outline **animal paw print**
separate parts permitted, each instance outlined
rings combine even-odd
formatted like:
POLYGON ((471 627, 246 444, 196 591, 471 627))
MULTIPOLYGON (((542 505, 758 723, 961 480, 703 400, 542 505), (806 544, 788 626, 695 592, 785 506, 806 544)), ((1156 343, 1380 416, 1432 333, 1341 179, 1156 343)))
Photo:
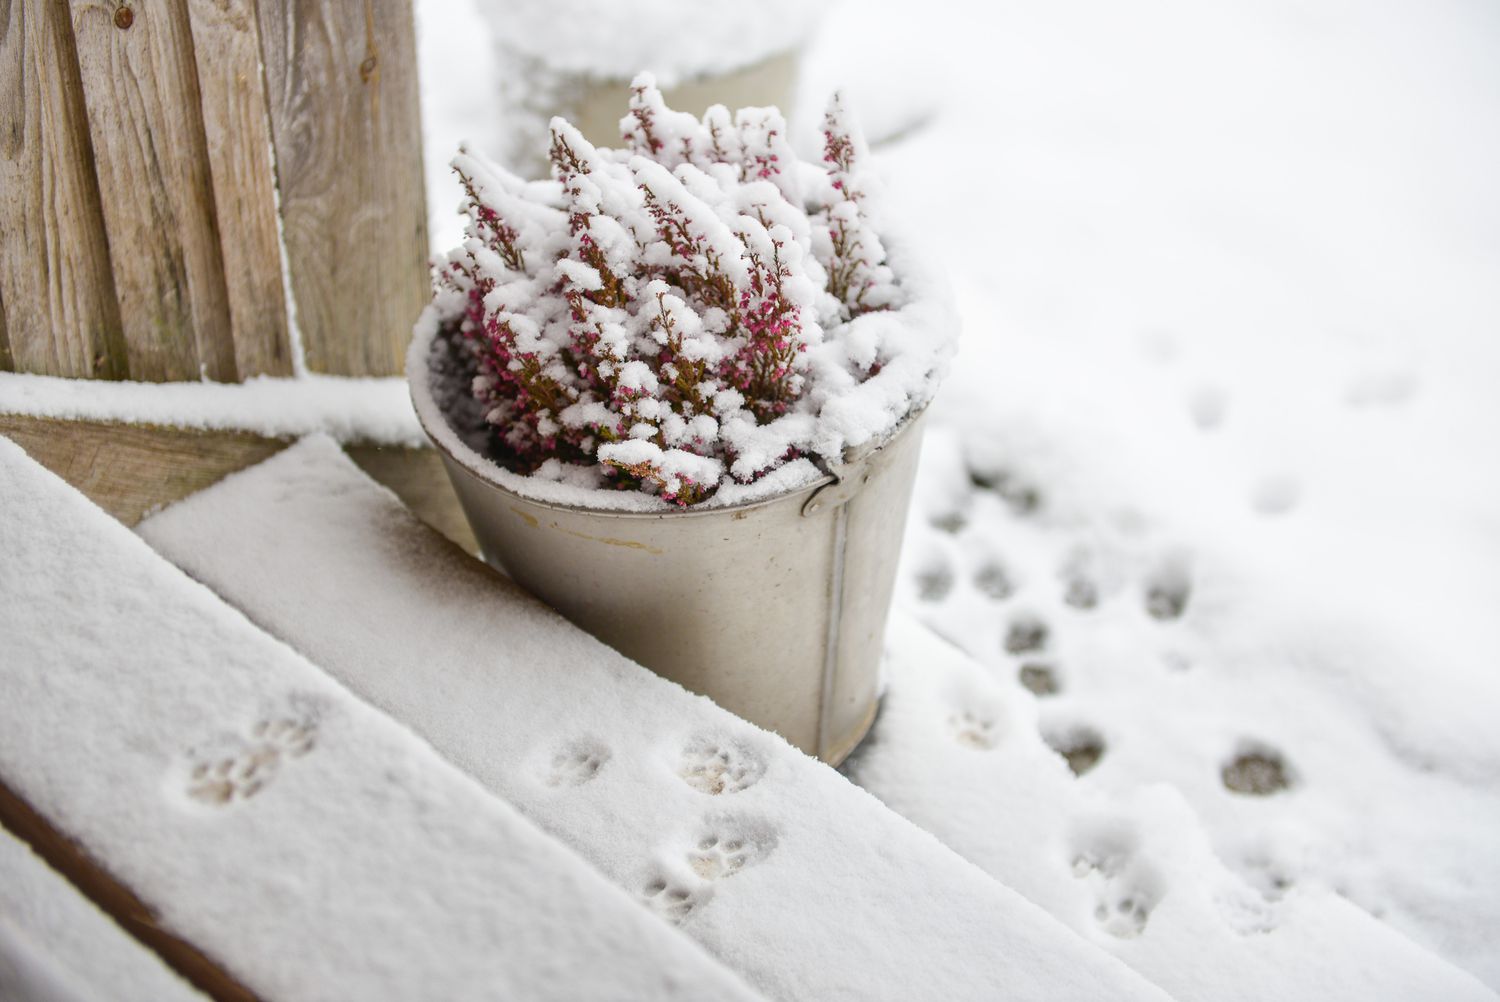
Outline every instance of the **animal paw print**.
POLYGON ((273 719, 264 719, 256 723, 252 729, 252 734, 266 749, 274 749, 280 754, 290 758, 299 757, 312 750, 316 742, 316 727, 313 719, 299 719, 295 717, 281 717, 273 719))
POLYGON ((1093 728, 1081 725, 1051 726, 1044 729, 1043 737, 1048 746, 1063 757, 1071 771, 1077 776, 1082 776, 1095 768, 1104 755, 1106 747, 1103 737, 1093 728))
POLYGON ((776 830, 768 822, 732 815, 722 815, 706 819, 692 850, 687 854, 687 862, 695 874, 702 879, 710 882, 729 877, 762 860, 773 850, 777 842, 776 830))
POLYGON ((962 510, 949 510, 935 514, 930 518, 929 523, 932 527, 942 532, 952 535, 956 535, 962 532, 968 525, 968 517, 962 510))
POLYGON ((1278 913, 1271 901, 1248 884, 1236 884, 1221 888, 1214 893, 1214 902, 1219 913, 1229 927, 1241 935, 1248 936, 1272 932, 1278 925, 1278 913))
POLYGON ((1234 793, 1258 796, 1268 796, 1292 787, 1292 771, 1282 754, 1273 748, 1256 742, 1242 742, 1234 757, 1222 766, 1221 775, 1224 786, 1234 793))
POLYGON ((1061 564, 1058 575, 1062 585, 1062 599, 1069 607, 1083 611, 1089 611, 1097 608, 1117 573, 1118 557, 1113 551, 1080 546, 1071 550, 1061 564))
POLYGON ((1103 931, 1118 938, 1134 938, 1144 932, 1152 912, 1165 893, 1165 882, 1157 868, 1140 856, 1138 834, 1128 822, 1097 820, 1075 833, 1074 876, 1092 887, 1095 899, 1093 917, 1103 931))
POLYGON ((199 761, 193 765, 187 792, 190 797, 203 803, 218 806, 226 805, 236 800, 248 799, 261 791, 279 767, 279 754, 267 746, 253 746, 212 761, 199 761))
POLYGON ((995 747, 999 739, 997 721, 993 716, 970 710, 965 710, 952 714, 948 720, 950 731, 957 743, 966 747, 982 750, 989 750, 995 747))
POLYGON ((1179 619, 1186 610, 1191 594, 1191 581, 1185 562, 1178 560, 1171 560, 1161 565, 1146 581, 1145 596, 1146 611, 1153 618, 1164 621, 1179 619))
POLYGON ((568 743, 554 754, 542 778, 545 784, 552 787, 577 787, 592 780, 612 757, 611 750, 593 738, 583 738, 568 743))
POLYGON ((680 857, 674 849, 669 858, 656 866, 642 888, 640 897, 652 911, 673 924, 680 924, 711 900, 718 882, 732 877, 767 857, 777 845, 778 835, 774 826, 765 820, 736 814, 719 814, 706 817, 687 850, 680 857))
POLYGON ((1249 852, 1243 859, 1239 871, 1250 886, 1254 888, 1265 901, 1271 903, 1279 902, 1296 883, 1293 868, 1267 851, 1262 850, 1249 852))
POLYGON ((1021 516, 1029 515, 1037 511, 1043 502, 1039 489, 1012 471, 1000 469, 970 469, 970 481, 976 489, 994 491, 1008 504, 1014 514, 1021 516))
POLYGON ((1144 932, 1150 915, 1152 904, 1128 894, 1123 894, 1101 901, 1096 905, 1094 916, 1105 932, 1120 938, 1134 938, 1144 932))
POLYGON ((1031 661, 1021 665, 1018 674, 1019 681, 1027 690, 1037 696, 1048 696, 1057 694, 1062 687, 1056 670, 1050 663, 1041 661, 1031 661))
POLYGON ((287 711, 264 716, 252 726, 247 737, 231 736, 209 751, 193 754, 185 793, 193 800, 212 806, 224 806, 253 797, 265 789, 288 761, 301 757, 312 750, 316 744, 318 715, 314 706, 308 701, 296 701, 287 711))
POLYGON ((711 795, 740 792, 754 785, 764 774, 767 764, 762 756, 741 742, 733 740, 720 740, 712 735, 703 734, 691 739, 683 750, 678 772, 679 776, 692 788, 711 795))
POLYGON ((663 873, 658 873, 647 881, 642 889, 641 896, 648 908, 667 921, 673 924, 681 924, 698 908, 707 902, 712 894, 711 886, 702 885, 692 886, 675 880, 663 873))
POLYGON ((1011 654, 1021 654, 1041 651, 1046 647, 1050 631, 1047 623, 1034 615, 1024 614, 1013 619, 1009 625, 1004 640, 1004 649, 1011 654))
POLYGON ((937 561, 923 568, 916 576, 918 596, 923 602, 941 602, 947 598, 955 583, 953 571, 945 562, 937 561))
POLYGON ((739 839, 732 838, 722 842, 718 836, 710 834, 703 837, 691 857, 691 865, 695 873, 705 880, 714 880, 733 875, 755 859, 754 847, 739 839))
POLYGON ((1099 592, 1097 584, 1090 578, 1080 575, 1069 578, 1066 583, 1063 599, 1065 603, 1074 608, 1087 611, 1097 607, 1099 600, 1099 592))
POLYGON ((974 577, 974 586, 982 594, 995 601, 1002 601, 1010 597, 1017 589, 1006 569, 998 561, 990 560, 980 567, 974 577))

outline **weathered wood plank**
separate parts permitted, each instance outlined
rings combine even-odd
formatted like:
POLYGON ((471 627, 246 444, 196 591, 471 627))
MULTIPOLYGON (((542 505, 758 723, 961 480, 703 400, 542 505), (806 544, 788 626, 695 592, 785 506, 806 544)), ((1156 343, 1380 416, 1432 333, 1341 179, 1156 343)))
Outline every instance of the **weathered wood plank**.
POLYGON ((335 4, 312 0, 262 0, 257 7, 291 280, 308 367, 315 371, 365 376, 398 374, 412 325, 428 297, 426 217, 413 17, 410 0, 367 0, 335 4))
POLYGON ((79 63, 131 376, 136 379, 159 380, 208 378, 232 382, 237 376, 224 267, 185 0, 164 0, 132 7, 112 0, 70 0, 79 63))
POLYGON ((1 367, 57 376, 119 378, 126 376, 126 358, 74 46, 66 8, 49 0, 0 0, 0 313, 1 367))
POLYGON ((277 224, 272 153, 254 0, 187 0, 192 39, 229 301, 236 366, 240 379, 256 375, 291 375, 292 362, 277 224))
POLYGON ((260 462, 291 443, 287 440, 268 439, 246 432, 209 432, 142 425, 57 420, 0 414, 0 433, 16 442, 35 459, 126 525, 133 526, 148 513, 211 485, 229 474, 260 462))
MULTIPOLYGON (((286 447, 292 440, 266 438, 247 432, 188 429, 149 425, 42 418, 0 413, 0 434, 13 440, 39 462, 126 525, 133 526, 149 513, 209 486, 231 473, 258 463, 286 447)), ((351 443, 344 450, 373 479, 389 488, 422 520, 471 554, 478 553, 478 546, 435 449, 351 443)))
POLYGON ((3 292, 3 287, 0 287, 0 370, 13 372, 14 364, 10 348, 5 316, 5 302, 3 292))
POLYGON ((221 966, 191 943, 162 929, 150 907, 14 792, 0 782, 0 824, 24 842, 54 870, 66 878, 134 938, 151 949, 188 982, 218 1002, 255 1002, 256 996, 228 975, 221 966))

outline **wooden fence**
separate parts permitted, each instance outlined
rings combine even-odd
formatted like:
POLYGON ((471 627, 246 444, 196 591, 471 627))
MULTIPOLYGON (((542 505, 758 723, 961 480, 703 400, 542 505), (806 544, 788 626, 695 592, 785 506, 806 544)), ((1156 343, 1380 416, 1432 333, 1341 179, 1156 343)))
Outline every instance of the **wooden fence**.
POLYGON ((293 351, 286 282, 309 370, 347 375, 397 374, 412 324, 428 296, 426 224, 412 0, 0 0, 0 369, 73 377, 222 381, 292 373, 293 351))

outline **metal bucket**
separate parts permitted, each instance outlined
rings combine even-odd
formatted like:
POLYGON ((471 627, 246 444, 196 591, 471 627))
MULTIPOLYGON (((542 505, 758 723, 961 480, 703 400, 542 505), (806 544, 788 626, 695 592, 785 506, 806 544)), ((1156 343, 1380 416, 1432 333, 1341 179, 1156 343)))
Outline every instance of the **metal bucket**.
MULTIPOLYGON (((875 716, 885 625, 920 446, 922 414, 909 416, 884 443, 851 455, 828 476, 798 491, 743 505, 652 513, 613 511, 537 502, 501 486, 455 456, 418 405, 425 429, 434 442, 485 558, 577 625, 627 656, 831 764, 840 763, 866 734, 875 716)), ((408 366, 411 379, 430 379, 424 352, 414 351, 408 366)))
MULTIPOLYGON (((572 123, 589 142, 597 146, 620 146, 620 121, 627 112, 631 95, 629 78, 599 78, 579 71, 557 69, 534 57, 517 51, 506 39, 512 25, 496 23, 497 59, 508 71, 499 94, 502 158, 510 169, 532 178, 550 176, 548 157, 550 118, 560 115, 572 123)), ((715 103, 730 108, 776 106, 790 115, 794 109, 801 52, 800 47, 724 73, 686 78, 664 89, 664 100, 672 108, 698 115, 715 103)), ((497 23, 507 16, 498 5, 494 7, 497 23)))

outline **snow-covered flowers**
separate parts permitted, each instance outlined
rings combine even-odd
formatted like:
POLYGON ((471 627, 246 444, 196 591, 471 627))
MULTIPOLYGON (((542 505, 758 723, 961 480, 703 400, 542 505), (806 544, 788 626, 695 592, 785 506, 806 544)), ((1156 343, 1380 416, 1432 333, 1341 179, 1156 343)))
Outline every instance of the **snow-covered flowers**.
MULTIPOLYGON (((435 311, 471 350, 477 370, 472 389, 497 433, 496 458, 517 473, 576 482, 591 469, 597 486, 643 490, 679 505, 697 504, 728 484, 747 484, 792 460, 830 456, 851 435, 830 435, 818 420, 829 404, 880 374, 911 341, 865 319, 900 312, 907 290, 896 281, 876 226, 876 195, 863 142, 837 95, 825 115, 821 161, 803 162, 790 148, 782 115, 774 109, 712 107, 701 119, 667 108, 649 74, 636 79, 620 150, 594 148, 563 118, 551 122, 551 181, 527 183, 467 150, 452 162, 466 189, 467 229, 465 243, 437 263, 435 311)), ((871 396, 876 410, 842 407, 876 432, 893 424, 922 394, 904 382, 871 396)), ((933 345, 913 371, 930 378, 947 352, 933 345)))

